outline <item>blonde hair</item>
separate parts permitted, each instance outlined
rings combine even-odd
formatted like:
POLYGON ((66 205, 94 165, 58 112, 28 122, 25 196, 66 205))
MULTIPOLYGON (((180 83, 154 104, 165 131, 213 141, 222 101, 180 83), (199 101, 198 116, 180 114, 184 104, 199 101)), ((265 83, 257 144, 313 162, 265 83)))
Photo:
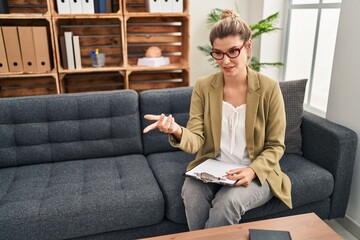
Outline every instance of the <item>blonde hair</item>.
POLYGON ((251 30, 249 26, 239 15, 235 13, 231 10, 224 10, 221 15, 221 20, 218 21, 213 27, 210 33, 209 37, 211 45, 213 46, 213 42, 218 38, 222 39, 229 36, 240 36, 241 39, 245 42, 251 39, 251 30))

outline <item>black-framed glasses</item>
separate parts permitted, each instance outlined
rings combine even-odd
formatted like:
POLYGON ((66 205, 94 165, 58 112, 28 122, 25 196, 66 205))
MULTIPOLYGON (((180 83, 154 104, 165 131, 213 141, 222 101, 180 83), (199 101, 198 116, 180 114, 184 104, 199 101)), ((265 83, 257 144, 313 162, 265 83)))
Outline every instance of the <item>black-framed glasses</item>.
POLYGON ((218 60, 222 60, 226 54, 229 58, 235 58, 239 56, 243 47, 244 47, 245 43, 246 42, 244 42, 241 47, 237 48, 233 48, 226 52, 225 53, 219 50, 212 50, 210 53, 210 54, 214 59, 218 60))

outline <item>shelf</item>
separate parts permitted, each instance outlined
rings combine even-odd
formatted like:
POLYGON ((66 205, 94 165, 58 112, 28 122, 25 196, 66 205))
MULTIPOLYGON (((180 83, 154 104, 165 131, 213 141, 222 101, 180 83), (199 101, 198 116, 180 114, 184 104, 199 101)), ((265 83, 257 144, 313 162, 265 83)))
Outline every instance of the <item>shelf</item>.
POLYGON ((57 77, 57 73, 54 69, 52 72, 46 73, 27 73, 23 72, 17 73, 2 73, 0 76, 0 80, 6 78, 13 78, 30 77, 44 77, 42 76, 49 77, 57 77))
POLYGON ((139 71, 127 72, 126 84, 128 84, 130 89, 135 89, 133 90, 140 91, 149 89, 166 88, 171 88, 184 86, 188 86, 189 82, 189 74, 188 70, 178 70, 180 69, 172 70, 163 70, 153 69, 152 71, 148 70, 149 71, 139 71))
POLYGON ((144 12, 141 12, 137 13, 126 13, 125 15, 127 18, 132 17, 165 17, 189 17, 189 14, 187 13, 170 13, 172 12, 166 13, 152 13, 144 12))
POLYGON ((155 46, 160 48, 162 52, 162 56, 170 58, 170 63, 181 63, 179 65, 188 64, 189 48, 189 21, 188 17, 176 16, 168 17, 159 16, 151 18, 145 17, 131 17, 126 20, 125 29, 125 36, 127 49, 128 63, 131 67, 137 65, 137 59, 144 56, 147 49, 151 46, 155 46))
POLYGON ((112 72, 119 71, 123 71, 126 69, 123 67, 104 67, 94 68, 90 67, 88 68, 84 68, 71 70, 65 69, 60 69, 59 72, 60 73, 70 74, 75 73, 89 73, 106 72, 112 72))
MULTIPOLYGON (((36 17, 28 19, 21 15, 16 14, 9 19, 1 18, 0 21, 0 26, 4 27, 8 26, 15 27, 46 27, 47 42, 48 48, 49 46, 48 52, 49 56, 48 57, 49 62, 48 69, 44 70, 42 67, 39 71, 32 71, 25 68, 24 61, 23 64, 24 67, 22 72, 14 72, 4 73, 0 74, 0 78, 5 77, 18 76, 25 75, 26 77, 37 76, 51 76, 57 73, 57 69, 55 59, 55 53, 53 41, 53 36, 52 25, 50 16, 40 17, 36 17)), ((45 45, 41 45, 41 48, 44 49, 45 45)), ((25 37, 27 42, 28 39, 25 37)))
POLYGON ((135 71, 156 71, 171 70, 175 70, 179 69, 184 70, 188 70, 188 68, 189 68, 187 64, 171 64, 167 65, 154 67, 146 66, 137 66, 139 65, 128 66, 128 68, 127 69, 132 72, 135 71))
POLYGON ((52 75, 48 74, 44 75, 34 74, 30 74, 25 76, 8 76, 0 78, 0 97, 12 97, 25 96, 38 95, 55 94, 60 93, 59 84, 58 85, 57 75, 52 75))
POLYGON ((107 16, 98 18, 98 17, 87 18, 79 16, 75 18, 53 17, 53 24, 55 31, 55 43, 57 55, 58 68, 60 73, 81 72, 99 72, 109 70, 109 71, 116 70, 122 70, 124 63, 124 55, 123 48, 124 50, 123 31, 123 18, 107 16), (82 65, 83 69, 72 69, 74 70, 64 69, 62 65, 61 52, 59 41, 59 37, 64 35, 65 32, 72 32, 74 35, 79 36, 81 55, 82 65), (94 49, 99 49, 99 51, 106 54, 105 63, 105 68, 92 68, 90 55, 90 51, 96 50, 94 49))
POLYGON ((21 0, 5 0, 8 1, 9 13, 11 14, 7 14, 5 15, 20 14, 35 14, 43 14, 41 15, 49 14, 48 11, 48 4, 47 0, 25 0, 27 1, 21 0))
POLYGON ((85 74, 86 73, 68 74, 59 74, 60 85, 60 89, 61 93, 73 93, 93 91, 103 91, 124 89, 124 77, 125 73, 120 71, 121 72, 109 72, 85 74))
POLYGON ((8 0, 10 14, 0 14, 0 26, 46 26, 49 39, 51 70, 43 73, 25 72, 0 73, 0 97, 61 93, 114 90, 119 89, 134 89, 138 91, 155 88, 163 88, 185 86, 189 85, 189 25, 190 17, 188 9, 188 0, 183 0, 183 12, 171 12, 151 13, 147 12, 146 4, 147 0, 112 0, 112 13, 78 14, 57 14, 57 0, 8 0), (60 37, 64 36, 64 32, 72 32, 74 36, 79 36, 82 69, 65 69, 62 64, 62 55, 64 55, 60 48, 60 37), (137 59, 145 56, 145 52, 151 45, 161 48, 162 56, 170 58, 170 65, 156 67, 137 66, 137 59), (90 52, 96 49, 106 54, 105 67, 96 68, 92 67, 90 52))

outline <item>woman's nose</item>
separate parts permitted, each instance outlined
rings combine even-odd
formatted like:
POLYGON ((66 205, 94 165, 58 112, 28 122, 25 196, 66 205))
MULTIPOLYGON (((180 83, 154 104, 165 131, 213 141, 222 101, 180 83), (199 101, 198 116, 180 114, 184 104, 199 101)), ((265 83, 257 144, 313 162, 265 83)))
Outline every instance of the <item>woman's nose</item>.
POLYGON ((222 63, 228 64, 230 61, 230 59, 225 53, 222 61, 224 62, 222 63))

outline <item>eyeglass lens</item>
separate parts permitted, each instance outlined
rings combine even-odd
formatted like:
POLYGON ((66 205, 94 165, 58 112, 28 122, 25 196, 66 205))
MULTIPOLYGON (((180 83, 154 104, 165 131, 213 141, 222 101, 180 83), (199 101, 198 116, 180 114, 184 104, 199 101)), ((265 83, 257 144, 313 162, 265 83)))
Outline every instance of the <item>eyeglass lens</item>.
POLYGON ((244 44, 239 48, 234 48, 229 50, 228 52, 224 53, 218 50, 214 50, 210 52, 210 54, 213 58, 217 60, 221 60, 223 59, 225 54, 230 58, 235 58, 239 56, 244 45, 244 44))

